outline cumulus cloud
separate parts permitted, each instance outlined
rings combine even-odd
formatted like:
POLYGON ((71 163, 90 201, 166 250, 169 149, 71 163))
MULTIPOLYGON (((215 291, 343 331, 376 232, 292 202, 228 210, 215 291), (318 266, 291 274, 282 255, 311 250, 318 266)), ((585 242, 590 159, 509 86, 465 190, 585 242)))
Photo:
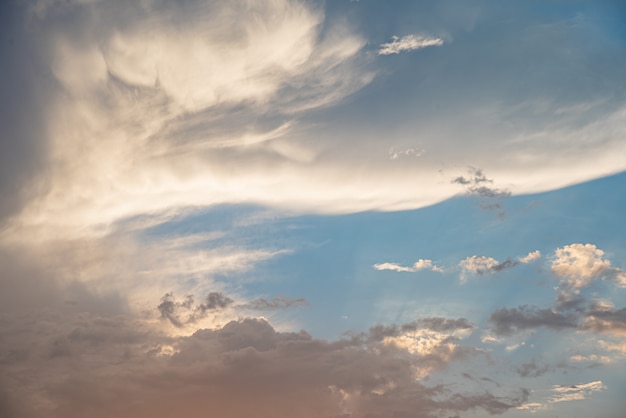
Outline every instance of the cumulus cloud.
POLYGON ((401 52, 407 52, 432 46, 440 46, 444 44, 444 42, 441 38, 411 34, 402 37, 394 36, 392 37, 392 41, 387 43, 381 44, 377 54, 382 55, 387 55, 398 54, 401 52))
POLYGON ((626 272, 621 269, 612 267, 611 262, 604 258, 604 251, 591 244, 585 244, 575 243, 556 249, 552 260, 551 267, 552 273, 560 279, 560 283, 566 291, 576 291, 591 284, 594 280, 603 279, 614 281, 621 287, 626 287, 626 272))
MULTIPOLYGON (((245 318, 211 329, 202 329, 189 336, 171 336, 154 327, 152 323, 121 317, 100 317, 85 314, 80 318, 57 317, 57 323, 41 322, 40 333, 16 333, 30 317, 1 324, 11 339, 12 354, 2 348, 2 356, 12 355, 12 360, 3 370, 3 392, 9 395, 12 409, 26 407, 24 416, 35 418, 41 417, 118 416, 131 410, 136 417, 164 417, 183 413, 190 417, 205 416, 207 408, 222 417, 268 415, 302 417, 335 417, 347 413, 354 417, 403 415, 419 418, 430 418, 479 408, 492 413, 502 413, 527 401, 528 394, 521 389, 498 395, 483 391, 457 393, 452 388, 439 385, 429 386, 415 378, 426 370, 442 370, 451 362, 463 360, 462 347, 445 347, 452 342, 423 334, 425 351, 410 350, 398 343, 365 334, 332 341, 316 339, 305 332, 278 332, 264 319, 245 318), (70 375, 65 367, 68 361, 72 363, 70 375)), ((458 329, 470 326, 465 320, 426 318, 408 327, 424 325, 439 329, 458 329)))

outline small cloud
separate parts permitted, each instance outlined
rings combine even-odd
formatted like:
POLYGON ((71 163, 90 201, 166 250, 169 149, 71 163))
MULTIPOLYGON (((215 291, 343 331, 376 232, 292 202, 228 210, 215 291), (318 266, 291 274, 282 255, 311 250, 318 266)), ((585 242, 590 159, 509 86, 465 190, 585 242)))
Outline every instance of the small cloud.
POLYGON ((548 402, 554 403, 568 401, 587 399, 591 393, 604 390, 608 388, 600 381, 595 381, 590 383, 567 386, 563 386, 557 385, 553 387, 552 391, 556 393, 548 402))
POLYGON ((519 258, 518 259, 519 263, 527 264, 532 262, 540 258, 541 257, 541 253, 537 250, 538 251, 530 252, 527 256, 519 258))
POLYGON ((465 280, 467 274, 478 275, 493 274, 506 269, 512 268, 520 264, 527 264, 538 259, 541 255, 540 251, 534 251, 523 257, 515 259, 508 258, 501 262, 493 258, 485 256, 475 256, 468 257, 458 263, 462 271, 461 274, 461 280, 465 280))
POLYGON ((586 362, 605 363, 609 363, 613 361, 610 357, 606 356, 592 354, 590 355, 574 355, 570 356, 570 360, 574 362, 586 362))
POLYGON ((488 334, 481 336, 481 342, 484 343, 501 343, 502 341, 502 340, 492 335, 488 334))
POLYGON ((516 371, 519 376, 524 377, 530 377, 535 378, 543 375, 547 372, 551 370, 551 367, 545 364, 539 364, 536 360, 532 360, 532 361, 525 363, 518 367, 516 371))
POLYGON ((421 36, 422 35, 407 35, 400 38, 397 36, 392 36, 392 42, 381 44, 377 55, 386 55, 399 54, 400 52, 416 50, 432 46, 440 46, 444 44, 444 42, 441 38, 421 36))
POLYGON ((398 159, 402 157, 419 157, 424 154, 424 150, 416 148, 408 148, 401 150, 395 150, 393 147, 389 149, 389 159, 394 160, 398 159))
POLYGON ((515 408, 519 410, 524 410, 528 411, 532 413, 536 413, 536 412, 541 410, 546 409, 546 405, 541 403, 533 402, 531 403, 525 403, 515 408))
POLYGON ((432 260, 426 259, 420 259, 409 267, 400 265, 396 263, 391 263, 387 262, 383 263, 375 264, 372 266, 377 270, 388 270, 400 272, 415 272, 426 269, 438 272, 444 272, 443 268, 440 267, 433 264, 432 260))

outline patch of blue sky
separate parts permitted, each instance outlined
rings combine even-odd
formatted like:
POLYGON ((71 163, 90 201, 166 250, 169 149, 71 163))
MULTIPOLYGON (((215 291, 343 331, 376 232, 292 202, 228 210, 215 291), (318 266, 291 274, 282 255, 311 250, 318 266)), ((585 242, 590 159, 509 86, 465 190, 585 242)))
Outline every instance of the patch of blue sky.
MULTIPOLYGON (((332 338, 350 329, 364 329, 377 322, 405 322, 420 316, 441 316, 466 317, 484 326, 491 312, 497 308, 533 305, 543 309, 552 307, 556 297, 556 278, 549 272, 551 256, 556 248, 575 243, 591 243, 606 252, 605 256, 619 269, 626 254, 622 233, 626 222, 619 209, 626 205, 626 172, 617 175, 547 193, 500 198, 504 218, 495 210, 481 209, 481 198, 463 195, 420 210, 393 212, 368 212, 346 215, 287 215, 254 206, 221 206, 155 227, 146 232, 146 239, 212 231, 226 231, 226 235, 209 245, 235 244, 251 249, 289 250, 257 265, 253 270, 218 276, 219 280, 248 294, 282 295, 307 298, 311 306, 292 309, 284 314, 299 319, 304 327, 315 335, 332 338), (518 265, 496 273, 470 274, 462 281, 459 261, 474 255, 490 257, 500 262, 520 258, 538 249, 543 257, 536 262, 518 265), (426 269, 413 272, 381 271, 374 269, 374 264, 390 262, 409 267, 420 259, 428 259, 446 271, 439 272, 426 269)), ((618 306, 626 300, 623 290, 615 290, 613 284, 598 282, 583 291, 590 296, 611 298, 618 306)))

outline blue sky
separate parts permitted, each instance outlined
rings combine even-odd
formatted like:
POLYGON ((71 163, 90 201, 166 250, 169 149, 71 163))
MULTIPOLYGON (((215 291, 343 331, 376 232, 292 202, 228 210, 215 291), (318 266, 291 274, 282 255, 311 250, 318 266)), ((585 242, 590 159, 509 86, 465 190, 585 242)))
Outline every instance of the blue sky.
POLYGON ((6 2, 1 8, 2 151, 0 160, 0 332, 0 415, 10 417, 276 417, 556 417, 622 417, 626 384, 626 222, 623 214, 626 203, 626 82, 626 8, 619 1, 348 1, 202 1, 35 0, 6 2))

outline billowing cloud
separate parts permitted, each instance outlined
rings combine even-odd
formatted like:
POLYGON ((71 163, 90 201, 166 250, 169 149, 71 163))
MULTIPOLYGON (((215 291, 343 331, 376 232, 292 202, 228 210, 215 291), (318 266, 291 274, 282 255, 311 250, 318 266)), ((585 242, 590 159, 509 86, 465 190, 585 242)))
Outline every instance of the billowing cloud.
POLYGON ((443 39, 435 37, 410 34, 402 37, 394 36, 392 37, 392 41, 381 45, 378 51, 378 55, 387 55, 398 54, 401 52, 407 52, 432 46, 440 46, 444 44, 443 39))
MULTIPOLYGON (((427 386, 415 377, 427 370, 439 370, 463 358, 460 347, 439 351, 451 343, 428 335, 422 345, 434 344, 432 350, 415 351, 391 341, 367 336, 329 341, 316 339, 304 332, 278 332, 264 319, 246 318, 212 329, 202 329, 189 336, 181 337, 168 336, 148 323, 119 317, 111 318, 84 315, 83 318, 43 326, 39 334, 15 333, 22 324, 15 321, 10 332, 13 354, 2 351, 2 356, 11 355, 13 359, 3 372, 3 392, 10 395, 10 408, 23 410, 26 417, 78 417, 87 414, 96 418, 119 415, 130 407, 135 417, 163 417, 182 413, 190 417, 205 416, 207 408, 223 417, 269 415, 303 417, 335 417, 348 413, 355 417, 400 415, 422 418, 429 418, 481 408, 491 413, 502 413, 527 401, 528 394, 522 390, 497 395, 482 391, 478 393, 457 393, 443 386, 427 386), (59 372, 69 360, 73 364, 71 375, 59 372)), ((440 329, 467 327, 465 321, 427 318, 422 323, 440 329)))
POLYGON ((565 290, 573 291, 589 285, 595 280, 600 279, 605 279, 615 281, 620 287, 626 287, 626 271, 612 267, 611 262, 604 258, 604 251, 591 244, 585 244, 575 243, 556 249, 555 251, 551 266, 551 272, 561 280, 561 284, 565 290))

